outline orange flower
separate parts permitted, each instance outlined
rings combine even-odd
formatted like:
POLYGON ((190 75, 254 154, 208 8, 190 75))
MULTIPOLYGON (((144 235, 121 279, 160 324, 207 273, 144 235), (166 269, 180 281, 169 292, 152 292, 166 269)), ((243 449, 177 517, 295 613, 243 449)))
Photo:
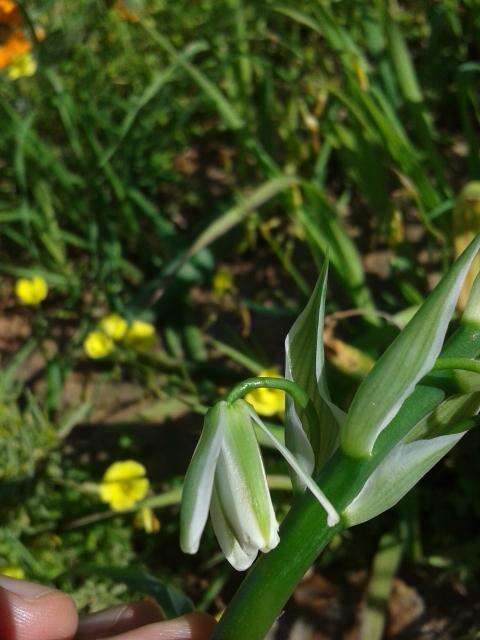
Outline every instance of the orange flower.
POLYGON ((16 3, 11 0, 0 0, 0 23, 6 23, 13 27, 20 27, 22 22, 21 14, 16 3))
POLYGON ((29 52, 31 48, 31 44, 25 35, 22 29, 22 17, 16 4, 11 0, 0 0, 0 68, 6 67, 15 59, 29 52))

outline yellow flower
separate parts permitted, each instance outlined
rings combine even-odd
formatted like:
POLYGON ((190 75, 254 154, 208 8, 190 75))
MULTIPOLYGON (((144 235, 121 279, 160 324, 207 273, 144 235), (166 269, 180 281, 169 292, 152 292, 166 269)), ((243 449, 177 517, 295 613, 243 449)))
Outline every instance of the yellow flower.
MULTIPOLYGON (((250 392, 245 396, 245 400, 250 403, 256 412, 260 415, 270 417, 276 414, 282 414, 285 409, 285 394, 283 391, 275 389, 259 388, 250 392)), ((257 375, 260 377, 280 377, 276 369, 264 369, 257 375)))
POLYGON ((40 276, 35 276, 31 278, 20 278, 16 281, 15 288, 15 293, 22 304, 34 306, 38 304, 45 299, 48 293, 48 286, 44 278, 40 276))
POLYGON ((155 341, 155 328, 153 324, 139 320, 134 320, 128 328, 126 332, 124 340, 127 345, 136 349, 143 350, 152 347, 155 341))
POLYGON ((22 568, 17 566, 5 566, 0 568, 0 574, 11 578, 20 579, 25 579, 25 574, 22 568))
POLYGON ((109 337, 114 341, 118 341, 122 340, 125 336, 127 329, 127 321, 118 314, 113 313, 102 318, 99 324, 100 329, 109 337))
POLYGON ((35 57, 29 52, 27 52, 15 57, 9 65, 7 75, 12 80, 16 80, 22 77, 29 77, 34 75, 37 69, 37 63, 35 57))
POLYGON ((214 294, 218 297, 221 297, 233 289, 233 277, 231 271, 225 267, 220 267, 216 272, 213 277, 212 282, 212 286, 214 294))
POLYGON ((133 460, 129 460, 114 463, 106 470, 99 488, 99 492, 101 500, 109 504, 112 509, 118 511, 132 508, 138 502, 146 497, 149 487, 149 482, 146 476, 146 470, 144 466, 138 462, 133 460))
POLYGON ((136 513, 134 520, 134 526, 139 529, 143 529, 147 533, 157 533, 160 529, 160 522, 156 517, 152 509, 148 507, 144 507, 136 513))
POLYGON ((84 341, 83 346, 85 351, 89 358, 96 359, 102 358, 110 354, 114 348, 114 343, 112 339, 102 331, 95 330, 90 332, 89 332, 84 341))

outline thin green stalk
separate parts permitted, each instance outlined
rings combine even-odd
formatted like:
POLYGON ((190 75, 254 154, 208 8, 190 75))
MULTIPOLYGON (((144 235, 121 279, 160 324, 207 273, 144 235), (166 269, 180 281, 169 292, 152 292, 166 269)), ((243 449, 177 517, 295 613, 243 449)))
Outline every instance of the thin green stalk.
POLYGON ((319 419, 316 410, 307 393, 296 383, 291 380, 278 377, 257 377, 248 379, 243 381, 233 388, 227 398, 227 402, 232 403, 253 391, 260 388, 264 388, 277 389, 289 394, 293 399, 296 404, 304 413, 309 432, 314 440, 313 444, 318 446, 319 431, 314 427, 319 423, 319 419))
POLYGON ((453 357, 441 357, 443 358, 438 358, 433 369, 436 370, 461 370, 473 372, 480 373, 480 361, 468 358, 460 357, 457 358, 453 357))
POLYGON ((306 409, 310 402, 308 395, 300 386, 293 381, 278 377, 253 377, 245 380, 235 386, 230 392, 227 398, 228 402, 232 403, 259 388, 266 388, 282 390, 290 395, 301 409, 306 409))
MULTIPOLYGON (((227 609, 213 635, 213 640, 261 640, 267 633, 303 575, 325 547, 346 526, 341 522, 334 527, 328 527, 325 513, 320 504, 308 492, 297 499, 282 525, 280 533, 280 544, 272 551, 259 559, 247 576, 227 609)), ((417 386, 388 428, 381 433, 369 458, 360 460, 349 457, 339 449, 320 473, 315 474, 314 478, 339 513, 343 512, 346 507, 357 494, 367 479, 388 453, 422 418, 439 405, 446 393, 438 388, 422 384, 417 386)), ((474 357, 480 353, 480 332, 477 327, 468 325, 460 328, 447 344, 444 350, 445 357, 453 358, 474 357)))

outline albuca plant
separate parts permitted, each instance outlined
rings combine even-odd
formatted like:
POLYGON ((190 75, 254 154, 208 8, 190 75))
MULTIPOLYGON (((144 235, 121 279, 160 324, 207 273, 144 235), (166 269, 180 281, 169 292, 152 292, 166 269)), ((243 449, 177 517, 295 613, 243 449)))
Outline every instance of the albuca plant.
POLYGON ((287 335, 285 378, 251 378, 238 385, 206 414, 204 429, 186 476, 181 509, 181 546, 185 552, 196 553, 209 512, 222 551, 236 569, 248 569, 260 551, 264 552, 251 570, 217 626, 214 638, 225 640, 256 640, 264 637, 305 571, 336 533, 373 518, 396 504, 473 426, 480 407, 480 388, 474 385, 479 376, 468 379, 461 371, 480 372, 480 363, 474 359, 480 352, 480 277, 475 282, 458 330, 443 344, 462 284, 480 245, 480 237, 475 238, 361 383, 346 415, 330 398, 324 368, 323 333, 327 272, 325 264, 310 301, 287 335), (296 494, 294 504, 278 530, 254 426, 255 422, 289 463, 296 494), (258 387, 278 388, 286 392, 285 446, 274 437, 242 397, 258 387))

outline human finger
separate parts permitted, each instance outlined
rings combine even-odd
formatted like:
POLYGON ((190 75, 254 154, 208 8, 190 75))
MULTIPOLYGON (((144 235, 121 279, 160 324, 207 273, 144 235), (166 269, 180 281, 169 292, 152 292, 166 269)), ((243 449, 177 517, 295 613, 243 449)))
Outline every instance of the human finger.
POLYGON ((153 599, 145 599, 139 602, 124 604, 91 614, 81 618, 79 622, 76 640, 96 640, 124 632, 162 620, 162 614, 160 609, 153 599))
POLYGON ((206 614, 197 612, 186 615, 176 619, 147 625, 119 635, 112 636, 107 640, 207 640, 210 638, 216 623, 214 619, 206 614))
POLYGON ((69 596, 57 590, 38 584, 6 577, 0 575, 0 639, 5 640, 72 640, 76 630, 78 619, 75 605, 69 596))

